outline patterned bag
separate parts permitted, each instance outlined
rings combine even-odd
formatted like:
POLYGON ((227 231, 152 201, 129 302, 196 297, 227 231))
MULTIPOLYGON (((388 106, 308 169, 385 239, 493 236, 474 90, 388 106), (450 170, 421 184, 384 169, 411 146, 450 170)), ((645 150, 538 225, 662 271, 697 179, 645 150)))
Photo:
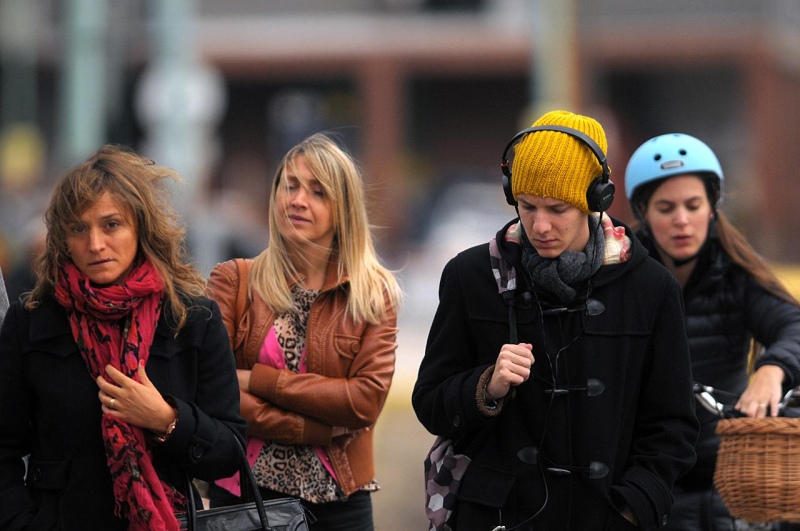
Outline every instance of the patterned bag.
POLYGON ((467 455, 454 453, 452 440, 437 437, 424 461, 425 493, 425 511, 430 524, 428 531, 448 531, 452 529, 447 522, 451 515, 456 503, 456 498, 460 485, 461 480, 471 460, 467 455))

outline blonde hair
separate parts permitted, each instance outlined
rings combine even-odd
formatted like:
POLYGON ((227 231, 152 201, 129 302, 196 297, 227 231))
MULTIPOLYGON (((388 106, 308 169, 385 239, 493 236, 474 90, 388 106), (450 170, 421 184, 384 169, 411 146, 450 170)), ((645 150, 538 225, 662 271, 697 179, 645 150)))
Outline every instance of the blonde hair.
POLYGON ((74 222, 107 191, 132 218, 137 230, 138 256, 144 256, 153 264, 164 284, 165 309, 170 310, 178 331, 186 323, 187 307, 183 296, 199 297, 205 294, 205 280, 189 261, 184 241, 185 232, 169 203, 169 192, 160 182, 166 178, 181 180, 176 172, 139 156, 125 147, 106 145, 90 156, 87 160, 71 169, 56 183, 49 206, 44 215, 47 231, 45 250, 33 265, 37 278, 34 289, 24 297, 26 307, 32 309, 46 297, 54 293, 60 262, 68 260, 67 227, 74 222))
POLYGON ((269 207, 269 228, 270 242, 267 248, 255 258, 249 279, 251 288, 277 313, 292 312, 292 299, 290 283, 299 276, 278 227, 278 211, 276 197, 279 187, 286 184, 283 177, 299 155, 303 156, 308 167, 318 181, 331 205, 335 235, 331 256, 337 258, 337 272, 340 278, 349 276, 347 312, 357 322, 379 323, 385 320, 391 309, 399 306, 403 296, 394 274, 381 264, 375 250, 367 213, 363 181, 354 160, 325 133, 317 133, 300 142, 285 154, 276 171, 270 192, 269 207))

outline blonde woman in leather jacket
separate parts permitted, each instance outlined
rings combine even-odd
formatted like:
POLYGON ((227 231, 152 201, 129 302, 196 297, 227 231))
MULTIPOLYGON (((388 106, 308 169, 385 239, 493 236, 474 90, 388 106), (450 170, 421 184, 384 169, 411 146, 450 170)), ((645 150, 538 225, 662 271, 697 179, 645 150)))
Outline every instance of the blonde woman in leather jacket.
MULTIPOLYGON (((352 159, 328 136, 318 132, 288 151, 279 165, 271 188, 269 221, 270 245, 253 260, 223 262, 215 267, 209 279, 209 296, 218 302, 232 342, 239 375, 242 413, 248 422, 248 456, 264 498, 296 496, 313 515, 311 529, 373 530, 371 493, 379 488, 374 476, 372 431, 389 391, 395 364, 397 310, 402 294, 392 273, 381 265, 375 252, 366 212, 362 179, 352 159), (247 290, 240 292, 240 282, 246 282, 247 290)), ((230 494, 238 494, 238 478, 234 477, 211 486, 212 506, 233 503, 230 494)))

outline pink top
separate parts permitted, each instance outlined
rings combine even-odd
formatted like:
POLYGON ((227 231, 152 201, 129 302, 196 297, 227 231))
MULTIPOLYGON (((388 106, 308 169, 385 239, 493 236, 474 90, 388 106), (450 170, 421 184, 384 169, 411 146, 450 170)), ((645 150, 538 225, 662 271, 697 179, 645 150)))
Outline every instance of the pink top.
MULTIPOLYGON (((280 347, 273 327, 271 327, 266 337, 258 356, 258 362, 279 369, 286 369, 285 355, 280 347)), ((247 436, 246 441, 246 455, 250 466, 252 467, 259 455, 265 442, 262 438, 247 436)), ((231 477, 215 481, 216 484, 237 496, 241 495, 239 471, 231 477)), ((317 446, 315 450, 321 461, 333 478, 337 480, 335 472, 323 447, 317 446)), ((304 347, 298 369, 299 373, 306 373, 306 350, 304 347)))

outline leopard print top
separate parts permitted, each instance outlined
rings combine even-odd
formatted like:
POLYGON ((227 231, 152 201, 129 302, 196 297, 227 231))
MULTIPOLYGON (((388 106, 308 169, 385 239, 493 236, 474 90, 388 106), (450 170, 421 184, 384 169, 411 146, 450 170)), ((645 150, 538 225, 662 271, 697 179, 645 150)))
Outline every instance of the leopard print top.
MULTIPOLYGON (((306 500, 313 503, 321 503, 342 500, 346 498, 321 460, 327 458, 325 452, 311 445, 293 445, 267 440, 253 466, 253 472, 259 486, 306 500)), ((277 315, 273 324, 276 338, 285 358, 287 370, 299 372, 307 335, 307 323, 311 305, 319 294, 319 290, 306 290, 296 285, 292 291, 294 303, 293 311, 285 314, 277 315)), ((380 487, 373 481, 361 489, 373 491, 380 487)))

